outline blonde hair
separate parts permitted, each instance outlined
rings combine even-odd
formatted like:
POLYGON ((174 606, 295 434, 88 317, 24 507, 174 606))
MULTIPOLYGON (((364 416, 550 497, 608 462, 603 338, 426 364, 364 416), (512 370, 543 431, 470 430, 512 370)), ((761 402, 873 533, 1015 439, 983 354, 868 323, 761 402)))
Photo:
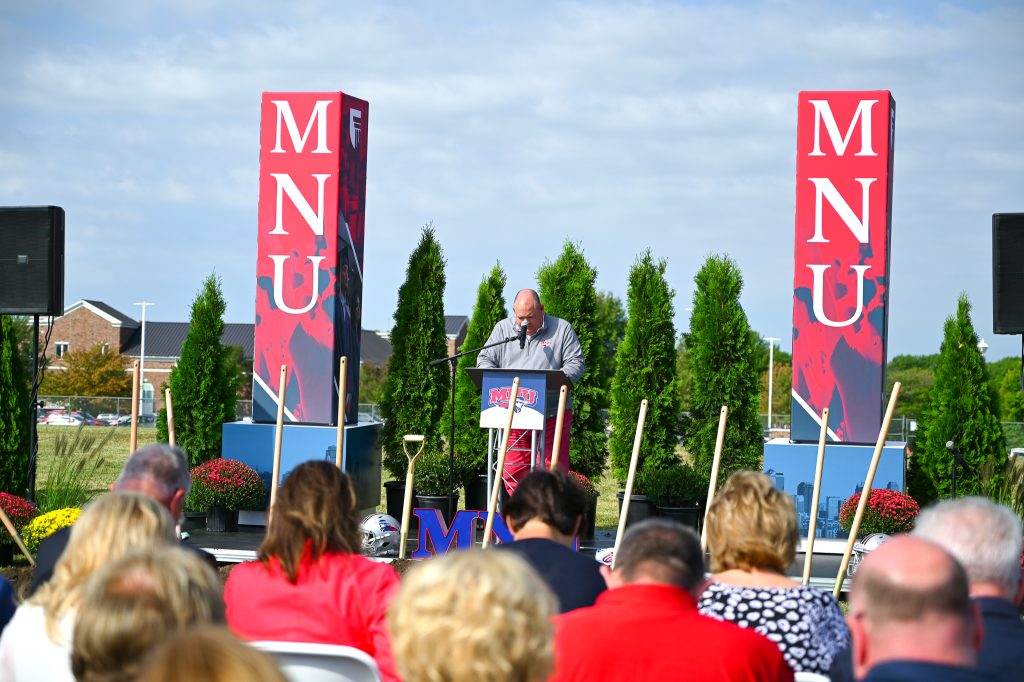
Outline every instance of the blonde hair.
POLYGON ((742 470, 732 474, 709 507, 706 518, 708 546, 711 556, 711 571, 716 572, 732 569, 748 570, 762 568, 785 571, 795 558, 799 535, 795 506, 791 497, 773 486, 771 480, 761 472, 742 470))
POLYGON ((166 547, 148 551, 135 551, 102 568, 87 582, 74 632, 71 659, 72 672, 78 682, 127 682, 135 679, 146 653, 170 635, 196 624, 225 623, 224 607, 220 577, 196 554, 180 548, 166 547))
POLYGON ((389 620, 396 663, 405 682, 437 681, 456 682, 530 682, 547 679, 553 667, 553 628, 550 618, 557 612, 556 601, 548 587, 525 561, 513 553, 491 550, 469 550, 450 553, 442 558, 429 560, 412 570, 405 578, 390 610, 389 620))
POLYGON ((203 626, 178 633, 160 646, 148 660, 146 665, 136 682, 192 682, 199 679, 205 682, 288 682, 270 655, 255 649, 242 642, 225 627, 203 626))
POLYGON ((62 644, 59 624, 69 610, 77 606, 88 578, 99 567, 122 556, 131 549, 146 549, 169 545, 177 541, 175 524, 167 510, 157 502, 142 494, 131 492, 110 492, 89 503, 73 525, 66 548, 56 563, 52 579, 42 586, 30 602, 43 607, 47 635, 53 643, 62 644))

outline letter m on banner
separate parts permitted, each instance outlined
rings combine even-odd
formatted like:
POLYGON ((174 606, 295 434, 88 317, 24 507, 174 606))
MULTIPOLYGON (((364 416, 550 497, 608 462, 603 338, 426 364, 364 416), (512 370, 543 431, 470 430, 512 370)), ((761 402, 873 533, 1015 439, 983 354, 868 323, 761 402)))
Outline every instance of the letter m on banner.
POLYGON ((874 443, 881 424, 884 398, 889 284, 889 260, 895 103, 889 91, 861 92, 800 92, 798 104, 795 259, 793 325, 792 440, 816 442, 820 429, 820 416, 825 406, 830 409, 828 440, 853 443, 874 443))

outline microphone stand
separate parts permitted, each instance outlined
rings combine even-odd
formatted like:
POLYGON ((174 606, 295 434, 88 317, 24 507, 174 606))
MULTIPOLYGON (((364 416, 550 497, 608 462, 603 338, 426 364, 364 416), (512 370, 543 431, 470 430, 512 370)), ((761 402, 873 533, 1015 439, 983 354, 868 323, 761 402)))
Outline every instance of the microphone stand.
POLYGON ((454 491, 454 473, 455 459, 454 446, 455 436, 456 374, 458 361, 461 357, 479 352, 485 349, 506 344, 521 339, 518 333, 504 339, 473 349, 462 351, 446 357, 430 361, 427 366, 434 366, 448 362, 451 368, 450 390, 450 426, 449 449, 449 483, 448 508, 449 516, 453 516, 452 492, 454 491))

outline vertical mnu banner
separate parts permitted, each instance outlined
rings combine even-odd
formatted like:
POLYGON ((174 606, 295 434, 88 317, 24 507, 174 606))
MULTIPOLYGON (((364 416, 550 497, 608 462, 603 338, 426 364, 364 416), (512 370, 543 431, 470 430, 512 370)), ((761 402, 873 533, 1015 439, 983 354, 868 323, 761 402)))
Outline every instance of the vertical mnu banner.
POLYGON ((275 422, 281 364, 289 366, 285 404, 286 422, 333 425, 337 422, 339 357, 348 357, 348 384, 345 421, 352 424, 357 418, 365 214, 368 103, 340 92, 326 93, 263 93, 261 110, 258 243, 253 400, 253 417, 256 422, 275 422))
POLYGON ((864 92, 800 92, 798 103, 795 266, 793 321, 792 425, 791 436, 794 441, 817 441, 822 409, 830 408, 829 441, 873 444, 882 422, 885 382, 895 103, 889 91, 864 92))

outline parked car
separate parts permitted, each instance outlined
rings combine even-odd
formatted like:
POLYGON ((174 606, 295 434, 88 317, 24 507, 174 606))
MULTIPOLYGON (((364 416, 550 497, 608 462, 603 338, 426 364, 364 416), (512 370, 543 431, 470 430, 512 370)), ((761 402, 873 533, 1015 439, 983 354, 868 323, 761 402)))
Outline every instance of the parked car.
POLYGON ((96 416, 95 421, 97 425, 107 425, 112 426, 116 425, 121 415, 114 413, 102 413, 96 416))
POLYGON ((145 414, 140 414, 138 418, 140 426, 155 426, 157 419, 157 414, 151 413, 145 414))
POLYGON ((46 418, 44 423, 48 425, 67 425, 76 426, 86 421, 86 419, 81 413, 73 412, 60 412, 49 414, 46 418))

